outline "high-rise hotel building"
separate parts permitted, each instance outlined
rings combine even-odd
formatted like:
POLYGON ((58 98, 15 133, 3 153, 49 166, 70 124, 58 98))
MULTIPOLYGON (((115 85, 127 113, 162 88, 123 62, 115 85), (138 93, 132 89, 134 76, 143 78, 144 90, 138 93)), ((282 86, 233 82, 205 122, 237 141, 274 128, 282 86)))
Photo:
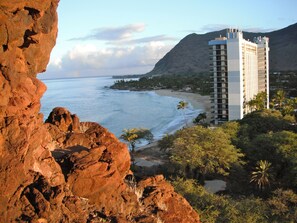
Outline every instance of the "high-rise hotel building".
POLYGON ((267 100, 266 105, 269 106, 269 49, 268 45, 269 39, 266 37, 256 37, 253 42, 243 39, 243 35, 242 32, 236 29, 228 29, 226 37, 219 37, 214 40, 209 41, 211 60, 211 70, 213 82, 213 94, 211 95, 212 105, 212 119, 214 124, 218 124, 225 121, 242 119, 245 114, 251 112, 251 108, 248 106, 248 102, 256 95, 261 92, 265 92, 267 95, 267 100))

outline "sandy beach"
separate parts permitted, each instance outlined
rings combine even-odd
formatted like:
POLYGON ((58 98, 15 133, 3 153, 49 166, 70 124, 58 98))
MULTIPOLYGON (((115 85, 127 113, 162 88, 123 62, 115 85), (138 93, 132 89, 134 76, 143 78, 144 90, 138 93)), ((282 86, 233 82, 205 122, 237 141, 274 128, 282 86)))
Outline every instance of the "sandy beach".
POLYGON ((210 111, 211 105, 210 100, 210 96, 203 96, 199 94, 195 93, 182 92, 178 91, 173 91, 169 89, 164 89, 160 90, 155 90, 156 94, 160 95, 161 96, 167 96, 172 97, 179 98, 190 103, 193 107, 195 109, 201 109, 205 111, 208 118, 210 115, 210 111))
MULTIPOLYGON (((153 143, 143 146, 137 148, 137 151, 135 155, 136 165, 150 167, 155 165, 159 165, 165 162, 168 158, 164 153, 159 150, 158 145, 158 141, 153 142, 153 143)), ((155 90, 156 94, 163 96, 175 97, 188 102, 192 105, 194 109, 201 109, 205 112, 208 118, 210 115, 210 109, 211 105, 210 100, 210 96, 202 96, 198 94, 185 92, 173 91, 169 89, 164 89, 166 90, 155 90)))
MULTIPOLYGON (((158 141, 155 141, 150 144, 138 148, 134 156, 136 165, 145 168, 153 168, 160 165, 165 164, 169 158, 167 154, 159 149, 158 145, 158 141)), ((211 104, 210 101, 210 96, 202 96, 198 94, 192 93, 174 91, 167 89, 169 90, 158 90, 154 91, 161 96, 166 96, 178 98, 188 102, 192 105, 194 109, 201 109, 206 113, 209 121, 211 104)), ((224 191, 226 188, 226 182, 219 180, 210 180, 205 182, 204 186, 207 191, 213 194, 220 191, 224 191)))

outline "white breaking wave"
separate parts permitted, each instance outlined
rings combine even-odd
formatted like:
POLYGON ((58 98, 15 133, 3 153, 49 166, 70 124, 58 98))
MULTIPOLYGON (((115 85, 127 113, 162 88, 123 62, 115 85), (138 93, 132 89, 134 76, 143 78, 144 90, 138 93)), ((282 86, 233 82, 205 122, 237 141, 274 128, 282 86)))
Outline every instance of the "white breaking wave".
POLYGON ((108 129, 118 137, 121 135, 123 129, 139 127, 150 129, 154 135, 155 140, 160 139, 166 134, 170 134, 181 128, 185 125, 185 118, 189 124, 199 114, 200 110, 194 110, 191 106, 184 110, 185 117, 183 111, 177 110, 177 105, 180 99, 166 96, 160 96, 153 92, 147 91, 133 91, 113 90, 108 88, 115 80, 110 77, 93 77, 89 78, 79 78, 65 79, 45 80, 48 89, 41 101, 42 106, 41 111, 47 118, 53 107, 66 107, 70 112, 78 115, 81 121, 92 121, 97 122, 108 129))

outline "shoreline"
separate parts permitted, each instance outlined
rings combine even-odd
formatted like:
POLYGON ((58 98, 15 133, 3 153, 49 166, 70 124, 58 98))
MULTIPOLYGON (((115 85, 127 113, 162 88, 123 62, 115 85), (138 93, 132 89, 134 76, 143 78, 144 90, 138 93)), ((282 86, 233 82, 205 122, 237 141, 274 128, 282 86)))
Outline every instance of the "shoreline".
MULTIPOLYGON (((155 139, 154 141, 148 144, 137 147, 134 156, 135 162, 137 166, 148 168, 161 165, 168 161, 168 157, 165 152, 160 151, 158 144, 161 139, 155 139)), ((186 92, 174 91, 170 89, 162 89, 160 90, 153 90, 157 95, 162 96, 177 98, 183 100, 187 102, 191 105, 194 110, 201 110, 201 112, 205 112, 207 116, 207 122, 210 118, 210 108, 211 110, 210 96, 203 96, 199 94, 186 92)), ((192 123, 191 126, 195 124, 192 123)))
MULTIPOLYGON (((151 91, 153 92, 159 96, 164 97, 168 97, 188 102, 189 106, 185 111, 183 115, 183 120, 180 120, 180 123, 174 125, 172 129, 172 131, 168 131, 164 133, 167 134, 172 134, 178 130, 186 126, 190 127, 194 125, 193 121, 197 116, 198 114, 202 113, 206 113, 207 118, 206 121, 208 122, 210 119, 210 107, 211 109, 210 97, 209 95, 205 96, 203 96, 197 93, 193 93, 180 91, 175 91, 171 89, 157 89, 159 90, 155 90, 151 91), (188 124, 185 124, 185 120, 186 122, 188 124)), ((155 139, 157 140, 161 139, 160 137, 159 139, 155 139)))
MULTIPOLYGON (((197 110, 199 109, 206 113, 207 117, 207 120, 209 120, 211 104, 210 101, 210 96, 203 96, 199 94, 186 92, 174 91, 170 89, 161 89, 159 90, 153 90, 157 95, 162 96, 172 97, 180 99, 186 101, 192 105, 193 109, 197 110)), ((145 150, 149 150, 153 148, 156 149, 158 146, 158 141, 161 139, 157 139, 152 142, 152 143, 140 146, 136 149, 136 150, 140 152, 145 150)))
POLYGON ((200 109, 204 111, 202 112, 206 112, 207 117, 209 118, 210 114, 211 106, 210 100, 210 96, 209 95, 203 96, 197 93, 182 92, 178 91, 174 91, 170 89, 163 89, 159 90, 154 90, 155 93, 160 96, 164 96, 178 98, 188 102, 192 105, 194 110, 200 109))
POLYGON ((174 91, 170 89, 163 89, 159 90, 154 90, 155 93, 160 96, 165 96, 177 98, 182 99, 188 102, 192 105, 194 109, 201 109, 205 111, 205 112, 209 112, 210 110, 211 105, 210 104, 210 96, 206 95, 207 96, 203 96, 197 93, 182 92, 178 91, 174 91))

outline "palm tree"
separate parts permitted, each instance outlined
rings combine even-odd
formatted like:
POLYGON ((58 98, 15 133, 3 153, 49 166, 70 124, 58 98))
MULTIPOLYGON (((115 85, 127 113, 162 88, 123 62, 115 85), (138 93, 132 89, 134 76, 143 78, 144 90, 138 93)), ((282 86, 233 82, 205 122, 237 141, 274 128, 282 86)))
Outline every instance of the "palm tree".
POLYGON ((131 153, 134 153, 135 151, 136 142, 142 139, 144 139, 150 142, 153 140, 153 135, 150 130, 141 128, 133 128, 131 129, 124 129, 122 135, 121 134, 120 138, 126 141, 130 144, 131 149, 131 153))
POLYGON ((183 115, 186 126, 187 126, 187 122, 185 117, 184 108, 185 110, 188 106, 188 102, 184 101, 180 101, 177 106, 178 111, 179 110, 182 109, 183 111, 183 115))
POLYGON ((275 94, 272 100, 272 102, 274 106, 274 108, 279 109, 277 110, 281 110, 285 101, 286 97, 286 93, 282 90, 278 90, 275 94))
POLYGON ((134 128, 132 129, 124 129, 122 134, 121 134, 120 138, 126 141, 130 144, 131 150, 133 153, 135 150, 135 144, 138 137, 137 132, 138 131, 134 128))
POLYGON ((270 185, 270 181, 272 177, 271 174, 271 163, 265 160, 261 160, 257 162, 257 167, 256 165, 255 171, 252 172, 252 174, 250 182, 252 182, 256 184, 260 190, 264 190, 266 186, 268 186, 270 185))

